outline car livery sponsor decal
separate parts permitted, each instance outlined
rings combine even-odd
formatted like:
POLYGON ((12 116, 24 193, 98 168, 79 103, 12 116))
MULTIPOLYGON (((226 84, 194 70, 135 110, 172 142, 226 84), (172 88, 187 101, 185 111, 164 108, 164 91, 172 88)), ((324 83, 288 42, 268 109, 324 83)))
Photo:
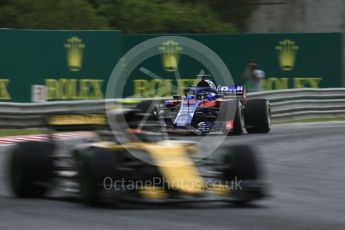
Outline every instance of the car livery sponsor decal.
POLYGON ((201 102, 200 101, 192 100, 183 100, 181 104, 181 108, 174 122, 174 124, 178 127, 185 127, 190 124, 194 115, 195 111, 198 107, 201 102))

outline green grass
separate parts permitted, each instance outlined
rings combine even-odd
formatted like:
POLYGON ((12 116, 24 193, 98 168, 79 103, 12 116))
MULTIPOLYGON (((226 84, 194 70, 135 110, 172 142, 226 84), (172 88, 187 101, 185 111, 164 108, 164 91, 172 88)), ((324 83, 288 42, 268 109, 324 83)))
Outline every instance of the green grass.
POLYGON ((301 123, 316 122, 320 122, 337 121, 345 121, 345 117, 339 116, 341 117, 337 117, 321 118, 315 118, 299 119, 283 120, 285 121, 274 122, 274 124, 278 124, 293 123, 301 123))
POLYGON ((37 129, 0 129, 0 137, 3 136, 12 136, 25 135, 40 134, 45 133, 45 130, 37 129))

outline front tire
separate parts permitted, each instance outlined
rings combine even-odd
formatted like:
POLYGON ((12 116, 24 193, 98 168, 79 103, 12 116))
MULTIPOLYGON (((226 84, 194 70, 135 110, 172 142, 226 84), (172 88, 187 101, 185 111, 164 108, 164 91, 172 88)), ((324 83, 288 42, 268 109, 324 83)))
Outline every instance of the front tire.
POLYGON ((161 129, 161 126, 159 122, 159 102, 155 100, 145 100, 136 105, 133 112, 131 114, 127 120, 128 123, 129 121, 129 125, 131 128, 147 130, 156 131, 161 129))
POLYGON ((232 197, 231 203, 238 205, 242 205, 265 196, 265 189, 262 185, 262 174, 260 166, 258 162, 256 153, 253 148, 247 145, 226 145, 221 148, 220 157, 223 168, 222 172, 223 178, 226 182, 232 186, 232 190, 230 194, 232 197))
POLYGON ((146 100, 141 102, 135 106, 135 109, 144 116, 146 116, 148 121, 154 121, 158 120, 158 114, 157 107, 159 106, 159 102, 154 100, 146 100))

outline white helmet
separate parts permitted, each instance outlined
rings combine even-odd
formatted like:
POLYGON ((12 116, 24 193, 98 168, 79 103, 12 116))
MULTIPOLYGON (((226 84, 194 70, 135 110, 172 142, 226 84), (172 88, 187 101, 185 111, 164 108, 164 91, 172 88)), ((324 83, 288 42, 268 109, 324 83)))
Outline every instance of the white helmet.
POLYGON ((211 81, 209 80, 205 80, 209 85, 209 87, 213 88, 211 89, 216 89, 216 88, 215 84, 211 81))

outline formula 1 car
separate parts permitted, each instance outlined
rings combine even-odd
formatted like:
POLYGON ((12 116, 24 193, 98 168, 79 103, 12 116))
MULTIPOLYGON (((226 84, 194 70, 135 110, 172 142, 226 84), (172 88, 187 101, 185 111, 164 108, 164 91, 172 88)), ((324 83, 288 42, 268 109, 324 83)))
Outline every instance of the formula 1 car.
MULTIPOLYGON (((68 147, 65 142, 56 141, 51 134, 49 141, 37 142, 32 141, 17 143, 11 150, 9 160, 9 182, 15 197, 44 197, 51 189, 60 189, 78 194, 83 202, 89 205, 97 205, 112 198, 116 202, 120 200, 151 203, 188 202, 221 201, 242 204, 266 197, 266 185, 262 178, 260 167, 256 159, 256 153, 250 146, 242 145, 234 146, 224 145, 218 149, 213 156, 205 159, 198 159, 198 150, 193 143, 169 140, 163 140, 160 134, 130 128, 114 136, 106 127, 106 119, 100 115, 90 114, 92 115, 55 115, 48 118, 48 127, 53 130, 73 130, 77 128, 90 129, 96 134, 95 127, 98 127, 97 135, 81 144, 68 147), (129 135, 128 142, 118 141, 122 135, 129 135)), ((133 111, 131 111, 129 116, 133 117, 133 111)))
POLYGON ((203 135, 212 131, 220 131, 227 135, 239 135, 243 133, 244 127, 248 133, 269 133, 271 125, 271 110, 269 101, 266 99, 248 99, 245 90, 243 86, 221 86, 215 87, 210 81, 210 87, 190 87, 185 89, 185 96, 174 96, 173 99, 166 100, 158 106, 157 113, 162 124, 165 125, 167 130, 187 130, 199 135, 203 135))

